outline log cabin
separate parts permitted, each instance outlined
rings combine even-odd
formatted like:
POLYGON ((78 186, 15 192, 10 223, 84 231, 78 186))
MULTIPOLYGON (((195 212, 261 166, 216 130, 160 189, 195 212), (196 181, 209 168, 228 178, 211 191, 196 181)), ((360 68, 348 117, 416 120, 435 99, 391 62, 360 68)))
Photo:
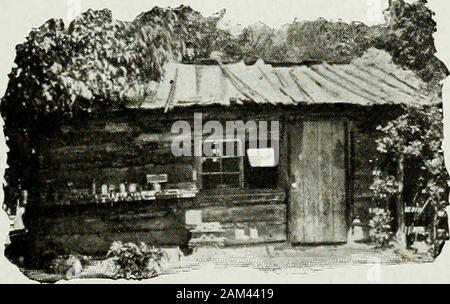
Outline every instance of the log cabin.
MULTIPOLYGON (((376 128, 397 115, 404 104, 435 102, 435 97, 426 95, 425 84, 413 73, 396 66, 388 54, 371 48, 364 56, 346 64, 317 63, 295 64, 266 63, 259 61, 253 64, 208 62, 168 64, 164 79, 155 85, 155 94, 128 103, 124 110, 103 113, 66 124, 48 141, 40 152, 40 193, 29 198, 25 220, 30 243, 34 250, 53 250, 59 253, 99 255, 106 253, 113 241, 145 243, 159 247, 174 247, 187 248, 197 234, 194 226, 206 235, 209 229, 217 232, 224 246, 242 246, 273 243, 285 243, 293 245, 346 244, 350 226, 357 220, 367 226, 369 209, 376 205, 370 190, 375 152, 376 128), (268 128, 269 143, 266 147, 255 146, 248 140, 235 139, 243 153, 231 156, 220 154, 175 156, 172 147, 176 136, 172 129, 175 122, 182 121, 195 126, 194 116, 200 113, 204 122, 215 121, 225 124, 230 121, 278 122, 279 128, 268 128), (262 160, 256 157, 259 148, 277 156, 277 161, 262 160)), ((204 128, 200 128, 200 137, 211 139, 204 128)), ((212 138, 216 145, 221 140, 212 138)))

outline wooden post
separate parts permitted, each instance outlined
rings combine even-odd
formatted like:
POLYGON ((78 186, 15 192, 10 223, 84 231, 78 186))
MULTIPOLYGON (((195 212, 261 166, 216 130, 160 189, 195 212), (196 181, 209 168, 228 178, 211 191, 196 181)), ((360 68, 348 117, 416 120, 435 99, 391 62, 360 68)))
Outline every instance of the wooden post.
POLYGON ((398 182, 398 191, 399 191, 397 200, 396 204, 397 226, 397 231, 396 235, 397 239, 397 242, 406 247, 407 246, 406 235, 404 212, 403 190, 404 186, 404 157, 405 156, 401 155, 398 162, 397 172, 398 182))
POLYGON ((438 231, 437 227, 438 223, 438 211, 436 206, 434 206, 433 218, 432 237, 433 245, 432 243, 433 257, 434 259, 437 255, 438 251, 438 231))
POLYGON ((346 141, 345 145, 346 153, 346 189, 347 209, 347 213, 348 227, 350 228, 352 224, 356 217, 355 213, 353 197, 354 178, 353 148, 354 150, 353 143, 353 138, 352 134, 353 126, 353 120, 349 120, 345 125, 346 131, 346 141))

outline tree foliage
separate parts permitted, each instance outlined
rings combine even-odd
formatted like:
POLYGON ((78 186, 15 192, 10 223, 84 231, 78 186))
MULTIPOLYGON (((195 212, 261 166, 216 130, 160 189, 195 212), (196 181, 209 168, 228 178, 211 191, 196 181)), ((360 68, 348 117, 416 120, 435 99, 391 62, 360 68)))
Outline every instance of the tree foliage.
MULTIPOLYGON (((222 15, 207 18, 188 7, 182 6, 175 9, 156 8, 139 16, 133 22, 125 22, 114 20, 110 11, 106 10, 98 11, 89 10, 67 26, 60 20, 51 19, 39 28, 32 31, 25 42, 17 47, 16 68, 11 72, 9 86, 3 102, 3 110, 11 103, 16 104, 16 99, 26 103, 26 107, 35 111, 51 113, 55 112, 70 113, 80 110, 89 112, 106 105, 115 108, 120 107, 124 102, 138 98, 143 98, 155 92, 151 82, 160 80, 164 72, 165 62, 188 60, 206 56, 216 47, 215 42, 223 32, 215 28, 222 15)), ((4 110, 7 119, 10 111, 4 110)))
POLYGON ((193 61, 219 53, 222 61, 253 60, 260 58, 270 62, 324 61, 338 63, 348 62, 355 57, 359 57, 372 45, 388 50, 393 56, 394 62, 416 71, 425 81, 442 80, 445 67, 433 56, 436 52, 432 35, 436 29, 433 14, 425 5, 426 1, 410 4, 400 0, 393 2, 388 11, 388 26, 369 26, 355 22, 348 24, 341 21, 333 22, 322 19, 314 21, 295 21, 278 29, 271 28, 261 23, 244 28, 237 38, 219 26, 224 11, 210 17, 205 17, 185 5, 174 9, 155 8, 140 15, 130 23, 113 19, 111 12, 107 10, 95 11, 89 10, 66 26, 62 20, 52 19, 30 33, 25 43, 17 46, 16 66, 12 71, 8 88, 2 103, 2 113, 5 118, 26 109, 35 112, 71 114, 78 111, 93 112, 106 107, 113 109, 119 108, 128 101, 141 100, 155 93, 155 83, 163 77, 165 63, 169 61, 193 61), (19 100, 23 107, 16 107, 19 100))
POLYGON ((436 23, 433 18, 435 14, 426 6, 427 0, 419 0, 412 3, 405 2, 404 0, 391 1, 391 5, 386 12, 388 24, 387 31, 378 38, 378 46, 387 50, 393 55, 394 62, 414 71, 425 81, 434 83, 438 83, 446 77, 448 72, 444 64, 435 57, 436 51, 433 35, 437 31, 436 23))
POLYGON ((392 223, 393 219, 389 211, 385 209, 380 208, 370 209, 370 220, 369 225, 370 229, 369 231, 369 235, 372 241, 380 248, 389 248, 393 246, 394 235, 391 228, 392 223))
POLYGON ((361 56, 370 46, 374 44, 374 39, 379 36, 382 28, 378 26, 372 27, 367 26, 361 23, 355 22, 349 24, 341 21, 333 22, 321 18, 314 21, 300 21, 296 20, 277 29, 272 28, 262 23, 258 23, 244 28, 241 33, 236 39, 240 49, 238 56, 225 52, 225 58, 228 60, 239 59, 247 61, 253 61, 260 58, 268 62, 292 62, 296 63, 306 61, 324 61, 336 63, 341 63, 348 62, 353 58, 361 56))
POLYGON ((1 112, 5 122, 5 133, 10 151, 8 158, 9 168, 6 173, 6 179, 9 185, 16 188, 23 187, 29 190, 39 187, 35 177, 40 147, 45 147, 46 139, 51 138, 53 133, 64 120, 91 113, 96 114, 121 109, 126 102, 145 99, 147 95, 155 94, 155 83, 163 77, 165 64, 169 61, 189 61, 207 56, 217 47, 217 41, 226 40, 227 33, 217 28, 217 24, 223 16, 223 12, 206 18, 185 5, 174 9, 155 8, 138 16, 135 20, 128 22, 114 20, 109 10, 94 11, 89 10, 66 26, 62 20, 51 19, 40 27, 32 30, 24 42, 16 47, 15 66, 12 70, 6 93, 1 102, 1 112))
MULTIPOLYGON (((449 177, 444 162, 444 156, 442 147, 443 131, 443 116, 441 106, 406 106, 403 112, 395 119, 379 127, 379 133, 377 141, 377 148, 380 156, 376 162, 377 167, 373 174, 374 178, 371 188, 381 206, 387 206, 391 201, 415 207, 427 224, 426 228, 427 242, 430 246, 430 251, 433 256, 437 254, 447 235, 437 233, 438 227, 437 214, 444 212, 448 202, 448 185, 449 177), (404 163, 404 178, 386 164, 386 158, 395 164, 400 162, 404 163), (407 183, 406 190, 403 183, 407 183)), ((394 0, 386 12, 388 24, 387 31, 376 39, 375 44, 391 53, 394 63, 413 71, 428 84, 431 91, 439 92, 441 87, 440 83, 448 74, 446 67, 435 55, 436 51, 433 35, 436 31, 436 23, 433 19, 434 14, 426 5, 428 1, 422 0, 411 3, 400 0, 394 0)))
MULTIPOLYGON (((377 162, 377 168, 374 172, 374 181, 371 188, 380 206, 387 206, 389 202, 398 200, 400 193, 403 197, 403 203, 415 207, 417 211, 431 210, 431 217, 440 212, 444 212, 448 202, 448 196, 449 176, 444 163, 444 152, 442 147, 443 133, 443 119, 442 108, 435 106, 410 106, 405 108, 403 113, 395 119, 378 128, 380 132, 376 141, 380 156, 377 162), (405 165, 404 172, 408 185, 409 196, 398 185, 405 181, 394 171, 385 167, 382 160, 386 158, 397 164, 401 160, 405 165)), ((437 237, 435 231, 437 223, 432 218, 427 227, 427 235, 434 255, 436 253, 436 249, 445 238, 445 234, 437 237)))
POLYGON ((347 23, 340 21, 329 21, 321 18, 313 21, 294 21, 277 29, 271 28, 263 24, 258 24, 246 27, 237 39, 240 50, 237 55, 224 52, 228 60, 236 58, 251 61, 261 58, 270 62, 285 62, 324 61, 336 63, 345 63, 356 57, 360 57, 367 49, 373 46, 388 51, 392 56, 395 63, 407 69, 415 71, 420 78, 436 87, 447 76, 448 72, 444 64, 435 56, 436 50, 433 35, 436 31, 436 23, 433 19, 434 14, 426 5, 428 1, 420 0, 413 3, 409 3, 402 0, 394 0, 386 11, 386 24, 370 26, 357 22, 347 23))
POLYGON ((324 19, 320 19, 313 22, 300 22, 296 21, 289 26, 286 44, 290 46, 288 53, 294 61, 310 60, 325 61, 337 63, 349 62, 353 58, 361 56, 371 43, 371 28, 361 23, 356 22, 349 24, 342 22, 330 22, 324 19))

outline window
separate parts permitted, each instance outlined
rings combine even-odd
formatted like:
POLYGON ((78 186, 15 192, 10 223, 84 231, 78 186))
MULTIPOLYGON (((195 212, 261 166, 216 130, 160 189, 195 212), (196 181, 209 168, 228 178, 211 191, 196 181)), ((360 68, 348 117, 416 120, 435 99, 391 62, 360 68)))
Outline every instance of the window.
POLYGON ((279 178, 278 153, 279 153, 278 142, 275 143, 274 147, 260 147, 254 143, 251 149, 248 141, 246 145, 247 146, 244 164, 245 179, 244 179, 245 187, 257 189, 273 189, 278 186, 279 178))
POLYGON ((204 189, 229 188, 239 188, 243 186, 243 155, 241 142, 237 140, 208 140, 203 142, 203 155, 201 159, 202 170, 201 171, 202 184, 204 189), (225 153, 227 145, 231 145, 234 149, 234 153, 225 153))
POLYGON ((278 140, 270 141, 265 145, 261 146, 257 143, 250 144, 248 140, 244 142, 237 140, 227 140, 219 139, 217 140, 207 140, 203 142, 203 155, 200 159, 199 175, 201 188, 206 189, 242 188, 257 189, 277 189, 279 182, 279 144, 278 140), (232 155, 225 150, 231 143, 235 149, 232 155))

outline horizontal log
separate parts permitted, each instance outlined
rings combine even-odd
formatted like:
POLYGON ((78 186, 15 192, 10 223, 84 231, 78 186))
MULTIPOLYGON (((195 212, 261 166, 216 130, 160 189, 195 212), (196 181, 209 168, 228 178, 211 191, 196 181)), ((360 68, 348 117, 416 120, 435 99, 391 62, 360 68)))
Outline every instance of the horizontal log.
POLYGON ((106 234, 118 232, 131 232, 154 231, 160 231, 173 229, 176 230, 185 230, 184 217, 173 215, 169 215, 160 217, 149 216, 131 217, 124 218, 112 217, 103 218, 97 217, 90 218, 86 217, 70 217, 53 220, 41 221, 41 225, 32 227, 29 229, 34 233, 38 234, 59 235, 92 234, 95 233, 106 234))
POLYGON ((367 192, 354 192, 353 195, 353 200, 356 201, 365 201, 367 202, 375 197, 373 193, 369 191, 365 191, 367 192))
POLYGON ((127 118, 111 118, 105 120, 97 119, 94 121, 90 120, 90 121, 84 124, 79 124, 63 125, 61 128, 61 134, 69 134, 74 132, 78 133, 101 132, 113 133, 124 132, 131 132, 139 130, 136 125, 127 118))
POLYGON ((226 238, 225 245, 241 245, 250 244, 265 243, 287 241, 287 228, 286 224, 274 224, 266 222, 259 222, 257 223, 244 223, 228 224, 224 225, 224 237, 226 238), (236 230, 244 230, 245 239, 237 237, 236 230), (250 228, 256 229, 257 233, 257 237, 253 238, 250 238, 250 228))
POLYGON ((354 179, 361 180, 369 180, 373 179, 372 169, 371 171, 370 168, 366 167, 362 167, 364 168, 355 169, 354 175, 354 179))
POLYGON ((97 144, 104 144, 113 143, 119 145, 126 145, 131 142, 133 142, 137 135, 133 132, 123 132, 111 133, 99 131, 88 131, 84 132, 74 132, 66 133, 62 134, 50 139, 49 140, 47 148, 51 148, 55 149, 66 148, 71 146, 75 146, 97 144))
POLYGON ((175 213, 182 212, 178 205, 176 200, 160 200, 148 202, 119 202, 115 204, 94 204, 62 206, 53 206, 49 208, 43 208, 40 206, 30 206, 25 214, 25 219, 29 220, 31 225, 36 225, 45 224, 46 221, 57 221, 61 219, 82 218, 101 218, 107 220, 123 220, 140 218, 147 219, 162 217, 175 213))
POLYGON ((150 165, 131 167, 110 168, 92 169, 68 170, 40 170, 40 179, 46 183, 58 185, 65 187, 68 183, 72 183, 74 188, 86 188, 91 186, 95 180, 98 184, 99 187, 102 183, 111 183, 117 185, 123 182, 132 182, 144 185, 146 184, 146 174, 160 174, 167 173, 169 178, 169 183, 188 182, 192 180, 192 165, 188 164, 168 164, 166 165, 150 165))
POLYGON ((273 204, 284 203, 286 196, 284 190, 273 190, 266 192, 259 192, 252 189, 247 189, 243 190, 238 190, 228 191, 220 194, 209 192, 204 192, 199 194, 195 201, 196 205, 200 207, 213 206, 217 206, 217 202, 220 202, 220 205, 229 207, 239 205, 258 205, 273 204))
POLYGON ((157 166, 155 165, 188 164, 192 165, 194 161, 192 157, 177 157, 171 154, 161 153, 157 152, 147 153, 144 151, 139 155, 130 155, 126 157, 105 157, 102 159, 72 162, 65 162, 61 160, 57 162, 47 162, 41 161, 40 166, 41 170, 53 172, 59 170, 77 170, 100 169, 110 168, 133 167, 152 165, 157 166))
POLYGON ((66 147, 57 148, 49 150, 48 153, 56 157, 66 157, 72 154, 76 155, 79 154, 93 152, 105 153, 122 152, 129 152, 132 145, 127 144, 125 145, 119 145, 115 143, 108 142, 102 144, 92 143, 84 145, 64 146, 66 147))
POLYGON ((102 234, 64 235, 37 235, 31 236, 32 241, 31 248, 38 251, 52 251, 56 253, 66 253, 90 255, 103 255, 107 253, 111 245, 115 241, 120 241, 125 243, 130 242, 137 244, 144 243, 158 247, 167 246, 185 246, 188 242, 190 233, 186 230, 172 230, 156 231, 134 232, 121 232, 102 234))
MULTIPOLYGON (((108 143, 107 145, 87 146, 83 146, 57 149, 45 152, 41 158, 41 163, 45 165, 60 164, 68 164, 81 162, 86 163, 106 161, 113 161, 122 158, 136 158, 140 156, 145 152, 151 154, 152 150, 143 151, 134 146, 121 146, 108 143)), ((166 154, 171 152, 165 150, 155 154, 166 154)))
POLYGON ((362 182, 354 181, 354 185, 353 192, 357 195, 359 194, 364 195, 369 194, 369 193, 373 195, 371 190, 370 189, 372 183, 362 182))
POLYGON ((287 221, 286 209, 286 205, 282 204, 277 205, 267 205, 245 206, 234 207, 230 208, 226 207, 212 207, 201 209, 202 215, 202 220, 205 222, 238 223, 243 222, 254 222, 265 221, 275 223, 283 223, 287 221))
POLYGON ((170 144, 156 143, 152 145, 148 144, 144 145, 136 145, 132 143, 128 143, 123 145, 119 145, 111 143, 103 144, 67 147, 44 151, 41 155, 40 162, 43 166, 51 166, 57 164, 87 163, 100 162, 111 162, 123 159, 133 159, 150 161, 154 161, 160 158, 168 158, 173 157, 170 144))

